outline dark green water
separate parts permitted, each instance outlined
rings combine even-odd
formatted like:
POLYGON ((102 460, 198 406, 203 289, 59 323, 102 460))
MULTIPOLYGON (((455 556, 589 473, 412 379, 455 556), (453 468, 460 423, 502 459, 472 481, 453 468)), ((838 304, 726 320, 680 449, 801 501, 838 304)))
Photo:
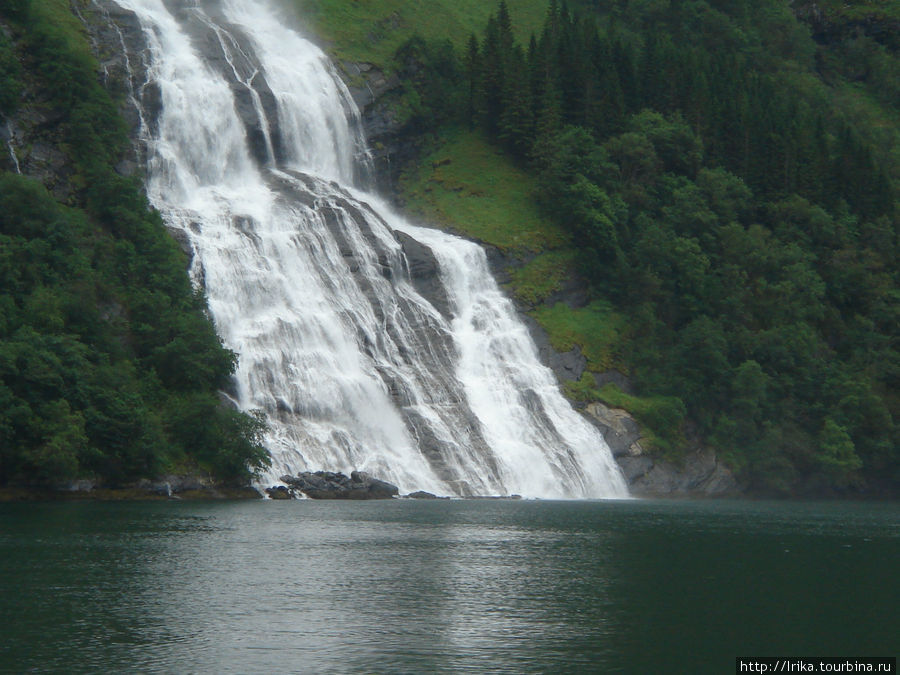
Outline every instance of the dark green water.
POLYGON ((895 656, 900 650, 900 506, 892 504, 712 502, 537 502, 479 501, 322 503, 306 502, 0 504, 0 667, 5 672, 199 672, 401 673, 734 672, 734 656, 895 656))

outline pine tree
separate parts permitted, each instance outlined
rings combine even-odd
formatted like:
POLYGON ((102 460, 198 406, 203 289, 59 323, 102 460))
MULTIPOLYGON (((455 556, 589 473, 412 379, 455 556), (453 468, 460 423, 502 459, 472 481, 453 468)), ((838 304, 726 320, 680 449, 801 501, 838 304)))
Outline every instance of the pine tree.
POLYGON ((508 74, 504 82, 505 88, 502 99, 503 103, 499 126, 499 138, 506 148, 517 158, 523 159, 528 156, 532 139, 533 120, 529 90, 529 75, 524 55, 519 47, 515 46, 510 60, 508 74))
POLYGON ((465 62, 465 70, 467 82, 466 95, 466 107, 465 118, 470 128, 473 128, 476 122, 478 106, 478 95, 481 77, 481 57, 476 36, 474 34, 470 34, 467 46, 465 62))
POLYGON ((495 15, 490 15, 481 48, 482 62, 482 68, 477 99, 480 104, 479 116, 488 134, 492 136, 496 135, 502 110, 502 102, 501 97, 504 89, 505 71, 505 65, 503 61, 499 26, 495 15))

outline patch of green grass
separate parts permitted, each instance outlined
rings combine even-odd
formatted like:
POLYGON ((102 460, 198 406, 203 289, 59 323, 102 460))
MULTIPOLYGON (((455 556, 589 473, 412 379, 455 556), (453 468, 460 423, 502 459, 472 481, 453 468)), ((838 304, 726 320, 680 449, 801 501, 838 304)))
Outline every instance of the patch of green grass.
POLYGON ((569 400, 584 403, 590 403, 599 400, 599 392, 593 375, 590 371, 585 371, 579 380, 569 380, 562 383, 564 393, 569 400))
POLYGON ((553 293, 559 291, 563 288, 564 282, 574 274, 574 260, 577 253, 571 249, 562 249, 540 254, 521 267, 511 270, 510 274, 511 280, 509 287, 517 299, 529 305, 534 306, 544 301, 553 293))
POLYGON ((401 179, 401 191, 411 212, 438 226, 445 227, 510 252, 541 251, 560 247, 568 241, 560 228, 540 216, 534 198, 536 189, 533 177, 515 166, 503 152, 487 143, 480 133, 457 130, 449 132, 441 146, 410 169, 401 179))
POLYGON ((614 311, 609 303, 602 301, 595 301, 584 307, 575 310, 564 303, 540 307, 529 313, 547 332, 553 348, 561 352, 569 351, 575 346, 579 346, 587 361, 588 370, 594 372, 602 372, 615 367, 621 368, 621 349, 626 321, 622 315, 614 311))
POLYGON ((61 34, 66 40, 68 49, 79 57, 92 62, 94 58, 84 25, 72 12, 68 0, 42 0, 38 2, 32 2, 29 10, 30 20, 36 24, 51 25, 59 29, 61 34))
MULTIPOLYGON (((389 69, 394 52, 412 35, 417 34, 428 40, 450 40, 458 49, 463 50, 470 34, 481 35, 491 13, 495 13, 499 3, 494 1, 470 0, 411 2, 404 0, 292 0, 302 23, 309 25, 316 34, 329 42, 331 51, 340 59, 372 63, 383 69, 389 69)), ((531 33, 539 33, 546 15, 547 3, 543 0, 530 0, 529 2, 513 3, 509 10, 519 42, 527 45, 531 33)))

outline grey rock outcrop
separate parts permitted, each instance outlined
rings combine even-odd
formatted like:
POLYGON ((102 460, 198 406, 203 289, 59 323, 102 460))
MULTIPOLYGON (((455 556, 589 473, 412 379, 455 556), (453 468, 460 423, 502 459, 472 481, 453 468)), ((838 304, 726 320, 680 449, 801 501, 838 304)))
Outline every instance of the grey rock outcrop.
POLYGON ((640 444, 641 430, 634 418, 622 409, 611 408, 599 402, 588 404, 586 411, 590 418, 596 421, 614 457, 630 456, 634 457, 644 455, 644 450, 640 444))
POLYGON ((682 461, 677 463, 644 455, 627 455, 617 458, 632 494, 641 497, 716 496, 734 495, 740 492, 738 484, 730 470, 718 460, 715 453, 709 449, 697 449, 684 457, 682 461))
POLYGON ((719 461, 714 451, 708 448, 696 448, 677 462, 659 458, 649 454, 641 444, 641 428, 634 418, 624 410, 609 407, 597 401, 588 405, 585 412, 596 422, 620 467, 631 492, 636 496, 656 497, 669 496, 723 496, 739 493, 739 486, 731 471, 719 461))
POLYGON ((387 75, 370 63, 342 62, 341 73, 351 95, 361 115, 361 123, 368 141, 371 156, 374 166, 376 187, 385 194, 396 194, 395 187, 401 168, 418 156, 423 140, 399 114, 403 86, 398 74, 387 75))
POLYGON ((444 286, 440 281, 438 264, 430 248, 403 232, 395 231, 394 236, 400 243, 408 264, 410 280, 418 292, 430 302, 441 314, 449 319, 451 316, 449 303, 444 286))
POLYGON ((286 485, 266 489, 270 497, 278 499, 296 498, 300 493, 312 499, 346 499, 353 500, 390 499, 399 494, 399 488, 392 484, 373 477, 365 472, 353 471, 349 477, 339 472, 319 471, 315 472, 303 472, 295 476, 285 475, 280 478, 286 485))
POLYGON ((290 490, 284 486, 275 486, 266 489, 265 491, 271 500, 289 500, 294 498, 290 490))

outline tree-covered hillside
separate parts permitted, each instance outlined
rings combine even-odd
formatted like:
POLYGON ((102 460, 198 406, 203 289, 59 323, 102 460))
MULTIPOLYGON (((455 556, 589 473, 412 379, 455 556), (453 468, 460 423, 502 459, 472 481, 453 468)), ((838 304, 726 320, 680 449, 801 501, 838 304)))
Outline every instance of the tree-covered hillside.
MULTIPOLYGON (((715 447, 747 484, 768 492, 895 490, 900 482, 900 450, 897 446, 898 322, 897 218, 900 181, 900 64, 896 41, 897 12, 887 3, 824 3, 675 1, 552 2, 541 26, 527 39, 516 23, 519 11, 531 17, 535 3, 501 3, 464 45, 461 36, 414 36, 398 48, 391 66, 405 75, 419 129, 440 138, 429 160, 410 172, 406 186, 410 204, 445 221, 467 211, 464 195, 485 205, 484 192, 504 186, 466 168, 485 153, 470 151, 484 137, 527 173, 548 227, 533 229, 529 241, 545 241, 544 247, 516 246, 500 217, 474 229, 477 236, 532 261, 513 276, 513 289, 554 338, 563 332, 589 356, 589 372, 616 367, 628 374, 633 391, 597 385, 592 373, 567 386, 572 397, 626 406, 651 429, 657 451, 673 457, 696 442, 715 447), (587 307, 542 306, 572 268, 590 290, 587 307)), ((402 33, 403 15, 396 14, 395 30, 402 33)))
POLYGON ((228 386, 236 357, 222 347, 206 314, 204 299, 189 286, 184 255, 164 228, 159 215, 148 208, 138 179, 121 176, 114 169, 129 145, 116 103, 99 83, 99 69, 82 26, 64 0, 10 0, 0 5, 0 124, 20 126, 23 135, 47 136, 63 158, 53 177, 54 195, 35 179, 12 172, 0 172, 0 484, 58 484, 80 477, 116 485, 168 471, 204 471, 224 481, 241 481, 269 460, 259 441, 261 421, 221 405, 217 391, 228 386))

